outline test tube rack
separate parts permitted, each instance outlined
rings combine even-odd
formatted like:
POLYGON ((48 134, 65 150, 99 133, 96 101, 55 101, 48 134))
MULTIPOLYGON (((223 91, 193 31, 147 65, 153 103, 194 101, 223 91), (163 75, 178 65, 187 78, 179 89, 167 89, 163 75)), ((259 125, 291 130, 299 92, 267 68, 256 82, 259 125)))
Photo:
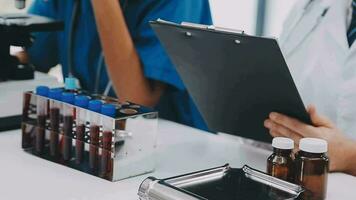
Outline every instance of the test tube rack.
MULTIPOLYGON (((85 136, 83 141, 76 138, 76 124, 74 119, 72 134, 68 136, 63 134, 63 120, 60 121, 59 132, 54 133, 50 128, 49 114, 47 114, 46 124, 44 128, 39 127, 36 110, 36 104, 37 98, 46 98, 49 103, 50 98, 39 96, 32 92, 25 92, 23 102, 22 131, 22 149, 26 152, 41 158, 105 179, 112 182, 148 173, 153 172, 156 164, 155 159, 155 151, 157 147, 156 143, 157 139, 158 112, 150 108, 127 102, 121 103, 116 99, 99 95, 89 95, 93 99, 102 100, 107 103, 112 103, 117 107, 116 117, 100 116, 112 121, 112 128, 111 149, 103 148, 102 140, 103 136, 102 127, 100 127, 100 141, 97 145, 93 145, 90 141, 89 130, 89 122, 87 122, 85 129, 85 136), (69 152, 71 152, 69 160, 64 160, 62 153, 63 143, 65 140, 70 142, 71 146, 69 152), (58 139, 58 153, 54 155, 50 153, 50 141, 54 134, 58 139), (90 167, 89 158, 91 149, 96 152, 97 168, 90 167), (43 148, 39 150, 36 146, 39 142, 43 142, 43 148), (78 150, 83 149, 82 154, 78 154, 78 150), (82 156, 79 163, 78 155, 82 156), (104 162, 105 167, 99 163, 104 162), (38 140, 43 137, 42 141, 38 140)), ((66 104, 73 107, 74 113, 83 108, 72 105, 66 104)), ((87 114, 93 112, 87 110, 87 114)), ((61 104, 65 105, 65 103, 61 102, 61 104)))

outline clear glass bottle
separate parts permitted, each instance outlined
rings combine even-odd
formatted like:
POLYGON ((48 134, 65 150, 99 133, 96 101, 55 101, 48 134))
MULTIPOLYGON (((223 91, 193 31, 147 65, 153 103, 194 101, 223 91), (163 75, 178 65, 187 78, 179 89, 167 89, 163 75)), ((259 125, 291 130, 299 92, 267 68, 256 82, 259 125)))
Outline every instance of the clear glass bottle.
POLYGON ((294 174, 293 170, 294 166, 293 164, 294 160, 293 152, 294 146, 294 141, 288 138, 278 137, 273 139, 272 145, 274 149, 272 155, 268 158, 267 163, 267 173, 272 176, 289 182, 294 182, 294 174))
POLYGON ((326 199, 329 168, 329 159, 327 155, 328 145, 326 141, 324 140, 312 138, 305 138, 301 140, 299 146, 300 151, 297 153, 295 161, 296 177, 296 183, 304 187, 306 190, 302 196, 302 200, 322 200, 326 199))

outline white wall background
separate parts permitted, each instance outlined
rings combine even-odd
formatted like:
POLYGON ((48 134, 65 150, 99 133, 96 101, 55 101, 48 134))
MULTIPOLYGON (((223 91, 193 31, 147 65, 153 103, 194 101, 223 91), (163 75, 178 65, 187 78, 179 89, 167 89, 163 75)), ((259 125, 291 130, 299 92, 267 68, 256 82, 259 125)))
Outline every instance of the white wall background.
POLYGON ((220 26, 242 30, 249 34, 253 34, 255 31, 255 27, 257 4, 257 0, 210 0, 211 7, 214 23, 215 25, 220 26))
MULTIPOLYGON (((215 24, 221 26, 242 30, 249 34, 254 34, 256 26, 257 6, 258 0, 210 0, 212 12, 215 24)), ((267 0, 267 7, 265 31, 265 35, 278 37, 282 29, 282 25, 290 10, 294 4, 298 0, 267 0)))
POLYGON ((283 24, 285 19, 295 3, 298 1, 296 0, 268 0, 267 8, 267 12, 265 30, 265 35, 274 36, 278 37, 281 33, 283 24))
MULTIPOLYGON (((217 25, 237 29, 241 29, 245 31, 250 34, 254 34, 255 32, 256 22, 257 0, 210 0, 211 6, 214 22, 217 25)), ((297 0, 267 0, 267 12, 265 29, 265 35, 272 36, 278 36, 281 31, 283 22, 288 13, 292 6, 297 0)), ((0 13, 9 12, 25 12, 14 9, 14 0, 0 0, 0 13)), ((27 0, 27 5, 28 5, 34 0, 27 0)))
MULTIPOLYGON (((240 30, 244 30, 247 34, 255 34, 256 23, 257 9, 257 4, 258 0, 209 0, 211 4, 212 13, 214 22, 215 25, 225 27, 232 28, 240 30)), ((280 35, 282 28, 283 23, 288 13, 294 4, 298 0, 267 0, 267 9, 266 18, 265 31, 264 35, 276 37, 280 35)), ((14 8, 14 0, 0 0, 0 13, 25 12, 25 10, 18 10, 14 8)), ((62 79, 60 67, 54 69, 49 73, 55 76, 60 80, 62 79)), ((27 0, 28 7, 33 0, 27 0)))

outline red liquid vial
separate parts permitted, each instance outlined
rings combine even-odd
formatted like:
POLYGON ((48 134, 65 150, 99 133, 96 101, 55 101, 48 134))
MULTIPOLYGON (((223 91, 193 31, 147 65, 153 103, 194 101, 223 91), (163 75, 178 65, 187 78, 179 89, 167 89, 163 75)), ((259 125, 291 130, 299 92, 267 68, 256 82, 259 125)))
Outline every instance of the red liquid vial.
POLYGON ((102 102, 99 100, 93 100, 89 102, 89 106, 88 107, 90 111, 91 111, 89 115, 90 119, 90 126, 89 135, 90 139, 89 154, 89 166, 92 171, 96 174, 99 166, 99 154, 100 126, 101 120, 100 113, 102 105, 102 102))
POLYGON ((113 165, 111 156, 112 154, 113 130, 115 122, 116 110, 116 106, 115 106, 111 104, 104 104, 101 109, 102 117, 103 132, 102 139, 102 151, 100 163, 100 173, 99 175, 104 178, 110 179, 110 177, 112 174, 112 167, 113 165))
POLYGON ((100 131, 100 127, 96 125, 92 125, 91 127, 90 125, 90 138, 89 157, 89 164, 91 169, 94 170, 98 170, 99 154, 99 143, 100 131))
POLYGON ((36 153, 41 154, 43 153, 45 144, 45 133, 46 129, 47 109, 47 98, 49 90, 49 88, 45 86, 40 86, 36 88, 37 100, 36 104, 37 120, 37 124, 35 136, 35 147, 36 153))
POLYGON ((104 177, 109 175, 112 170, 111 156, 112 144, 112 135, 113 137, 112 131, 105 131, 104 130, 102 139, 103 149, 101 157, 101 165, 100 170, 101 168, 101 173, 99 174, 104 177))
POLYGON ((63 136, 62 157, 64 161, 70 161, 72 157, 72 140, 73 136, 74 116, 74 110, 75 110, 73 105, 75 100, 75 96, 74 93, 67 92, 62 93, 63 109, 63 136))
POLYGON ((60 110, 62 106, 62 103, 60 102, 61 98, 62 90, 60 89, 52 89, 49 91, 50 105, 50 109, 49 113, 50 121, 50 139, 49 143, 50 155, 53 157, 57 157, 59 153, 58 148, 59 150, 59 137, 60 117, 60 110))
POLYGON ((41 115, 37 116, 37 123, 35 141, 35 145, 36 153, 41 154, 42 154, 44 150, 45 140, 46 121, 46 115, 41 115))
POLYGON ((60 109, 56 107, 52 107, 50 110, 50 145, 50 155, 53 156, 57 156, 58 154, 59 133, 60 112, 60 109))
POLYGON ((80 95, 75 97, 75 105, 77 106, 76 113, 76 133, 75 150, 76 164, 80 164, 83 162, 84 158, 85 136, 86 134, 87 114, 87 110, 89 102, 89 97, 84 95, 80 95))
POLYGON ((63 137, 64 135, 63 142, 63 151, 62 149, 63 159, 64 161, 68 161, 71 159, 72 153, 71 154, 72 148, 72 137, 73 125, 74 121, 72 116, 64 116, 63 125, 63 137))
POLYGON ((84 148, 85 132, 86 128, 84 124, 79 124, 81 125, 77 125, 76 130, 76 145, 75 149, 76 153, 76 162, 77 164, 81 164, 83 162, 84 158, 84 148))

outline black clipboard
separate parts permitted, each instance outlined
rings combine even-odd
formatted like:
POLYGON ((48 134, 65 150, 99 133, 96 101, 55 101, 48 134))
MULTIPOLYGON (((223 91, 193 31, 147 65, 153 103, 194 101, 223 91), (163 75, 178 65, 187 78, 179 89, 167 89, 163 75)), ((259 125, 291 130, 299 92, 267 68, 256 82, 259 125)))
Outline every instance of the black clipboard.
POLYGON ((310 125, 310 119, 289 70, 276 39, 258 37, 246 35, 243 31, 237 31, 190 23, 176 24, 162 20, 152 21, 151 25, 170 57, 194 101, 211 131, 226 133, 266 142, 270 142, 272 138, 263 124, 264 121, 273 110, 298 119, 310 125))

